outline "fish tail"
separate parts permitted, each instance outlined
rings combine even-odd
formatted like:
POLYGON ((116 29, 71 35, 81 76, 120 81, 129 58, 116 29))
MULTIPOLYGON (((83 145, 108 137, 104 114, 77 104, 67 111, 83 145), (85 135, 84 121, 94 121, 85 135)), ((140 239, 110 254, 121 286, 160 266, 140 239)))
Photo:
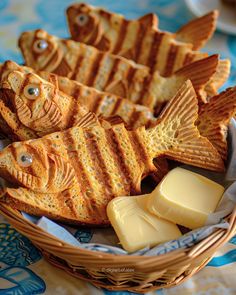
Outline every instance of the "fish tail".
POLYGON ((216 27, 216 22, 219 14, 217 10, 214 10, 201 17, 195 19, 189 22, 185 25, 180 28, 176 33, 176 37, 178 41, 189 43, 193 44, 193 50, 197 50, 204 46, 206 42, 210 39, 214 32, 216 27))
POLYGON ((213 75, 210 80, 207 84, 205 88, 205 90, 207 94, 208 97, 211 97, 218 94, 218 89, 223 86, 226 81, 228 80, 230 73, 230 71, 231 63, 229 59, 225 59, 223 60, 219 60, 216 70, 216 71, 213 75))
POLYGON ((198 101, 193 87, 190 81, 187 80, 172 100, 168 103, 158 119, 156 126, 147 130, 149 141, 148 147, 151 157, 155 158, 159 156, 163 156, 183 163, 204 168, 215 171, 224 172, 224 163, 217 151, 207 138, 201 136, 195 124, 198 117, 198 101))
POLYGON ((206 85, 211 79, 216 72, 218 64, 219 64, 218 55, 213 55, 194 62, 188 65, 183 67, 174 73, 178 77, 186 77, 186 79, 190 79, 192 83, 200 101, 201 102, 206 103, 207 101, 207 94, 205 90, 204 90, 206 85))
POLYGON ((227 157, 227 137, 228 125, 230 120, 236 112, 236 87, 232 87, 234 88, 229 88, 220 94, 215 96, 210 99, 209 103, 200 106, 199 117, 197 121, 197 125, 201 135, 207 137, 217 150, 221 156, 224 161, 227 157))

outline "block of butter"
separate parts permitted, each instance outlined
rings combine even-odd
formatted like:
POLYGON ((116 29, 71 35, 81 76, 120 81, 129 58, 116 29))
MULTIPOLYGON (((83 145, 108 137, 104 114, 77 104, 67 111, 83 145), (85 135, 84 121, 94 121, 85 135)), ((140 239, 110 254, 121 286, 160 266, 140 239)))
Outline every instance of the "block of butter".
POLYGON ((176 225, 166 220, 159 218, 148 211, 146 207, 148 199, 151 195, 140 195, 142 196, 124 197, 118 197, 109 202, 107 209, 107 215, 123 247, 126 251, 131 252, 150 246, 151 247, 164 242, 181 237, 181 232, 176 225))
POLYGON ((204 226, 209 214, 214 212, 224 192, 224 187, 213 181, 196 173, 178 167, 170 171, 163 179, 151 194, 148 203, 148 208, 151 213, 177 224, 193 229, 204 226))

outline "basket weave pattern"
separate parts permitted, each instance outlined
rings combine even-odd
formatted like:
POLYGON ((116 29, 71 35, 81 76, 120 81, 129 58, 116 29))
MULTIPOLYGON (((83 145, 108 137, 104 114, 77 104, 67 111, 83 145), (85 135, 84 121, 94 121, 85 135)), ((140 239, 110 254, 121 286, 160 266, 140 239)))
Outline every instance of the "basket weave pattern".
POLYGON ((226 217, 229 224, 229 229, 217 229, 210 235, 196 245, 189 248, 176 250, 169 253, 157 256, 125 256, 109 254, 82 249, 72 246, 60 240, 44 231, 23 217, 20 212, 11 208, 5 204, 0 204, 0 213, 7 218, 11 225, 33 242, 35 246, 39 248, 44 256, 49 262, 74 276, 87 281, 98 287, 119 291, 124 290, 143 293, 159 289, 173 286, 179 284, 193 275, 206 265, 216 250, 230 239, 236 232, 236 206, 230 216, 226 217))

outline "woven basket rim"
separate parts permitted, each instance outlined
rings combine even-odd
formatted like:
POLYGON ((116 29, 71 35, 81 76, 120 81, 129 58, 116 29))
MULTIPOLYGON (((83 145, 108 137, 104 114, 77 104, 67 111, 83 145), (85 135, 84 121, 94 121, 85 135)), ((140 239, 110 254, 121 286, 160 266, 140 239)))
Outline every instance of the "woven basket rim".
POLYGON ((118 254, 108 253, 86 249, 81 248, 70 244, 54 236, 38 226, 29 220, 25 219, 19 210, 14 209, 6 204, 0 202, 0 213, 4 215, 6 218, 8 220, 13 218, 18 219, 18 222, 24 223, 25 226, 32 230, 33 229, 40 232, 41 236, 43 235, 42 242, 45 242, 45 237, 58 243, 58 246, 65 247, 73 251, 77 251, 81 253, 87 254, 90 256, 99 256, 115 259, 129 258, 132 260, 140 260, 145 259, 145 261, 152 259, 167 258, 179 253, 184 252, 190 256, 197 251, 195 249, 201 248, 202 243, 204 245, 206 240, 210 240, 211 237, 216 233, 220 231, 224 232, 223 238, 224 236, 223 242, 219 243, 218 248, 225 242, 230 239, 230 237, 236 234, 236 204, 231 214, 227 218, 230 226, 226 229, 218 229, 214 230, 211 234, 196 244, 191 247, 185 248, 176 249, 166 253, 158 255, 150 256, 142 255, 118 254))
POLYGON ((0 211, 14 228, 29 239, 35 246, 41 250, 43 255, 47 261, 56 267, 65 271, 69 274, 92 284, 99 288, 103 288, 113 291, 126 291, 144 293, 159 289, 172 287, 180 284, 192 276, 204 267, 214 254, 217 249, 235 235, 236 231, 236 205, 233 211, 228 217, 229 227, 216 229, 213 233, 192 247, 178 249, 161 255, 151 256, 118 255, 85 249, 80 248, 69 244, 48 233, 44 230, 22 216, 21 212, 12 208, 5 204, 0 202, 0 211), (129 268, 134 269, 130 276, 124 273, 128 280, 120 277, 119 273, 114 275, 102 270, 109 268, 115 269, 129 268), (85 270, 85 274, 76 271, 77 268, 85 270), (100 273, 102 271, 102 278, 100 273))

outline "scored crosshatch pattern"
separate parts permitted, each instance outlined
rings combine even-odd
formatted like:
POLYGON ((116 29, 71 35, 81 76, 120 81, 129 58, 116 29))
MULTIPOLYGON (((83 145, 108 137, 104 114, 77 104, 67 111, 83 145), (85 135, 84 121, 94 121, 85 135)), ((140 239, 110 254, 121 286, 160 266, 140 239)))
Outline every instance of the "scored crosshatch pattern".
MULTIPOLYGON (((136 293, 103 291, 99 290, 88 284, 73 278, 61 271, 53 268, 44 261, 36 248, 25 238, 8 225, 0 215, 0 294, 76 294, 80 290, 79 294, 131 295, 136 293)), ((60 37, 69 37, 64 11, 67 6, 74 1, 68 0, 0 0, 0 63, 9 58, 21 64, 23 60, 17 46, 17 38, 21 32, 38 28, 42 28, 60 37)), ((207 267, 185 283, 177 287, 153 292, 153 294, 166 295, 176 294, 187 295, 193 294, 197 295, 204 294, 236 294, 236 287, 232 277, 235 277, 236 247, 235 237, 221 249, 209 263, 207 267)), ((174 32, 185 23, 193 17, 185 5, 184 0, 173 1, 167 0, 121 0, 117 1, 105 0, 89 0, 85 2, 93 5, 102 6, 112 11, 123 14, 130 19, 139 17, 146 13, 153 12, 158 14, 160 28, 174 32)), ((236 37, 230 36, 217 32, 203 50, 212 53, 220 53, 223 58, 227 57, 231 59, 232 65, 231 77, 223 88, 236 84, 236 37)), ((82 242, 89 242, 92 237, 93 233, 87 230, 80 229, 75 232, 76 238, 82 242)))

